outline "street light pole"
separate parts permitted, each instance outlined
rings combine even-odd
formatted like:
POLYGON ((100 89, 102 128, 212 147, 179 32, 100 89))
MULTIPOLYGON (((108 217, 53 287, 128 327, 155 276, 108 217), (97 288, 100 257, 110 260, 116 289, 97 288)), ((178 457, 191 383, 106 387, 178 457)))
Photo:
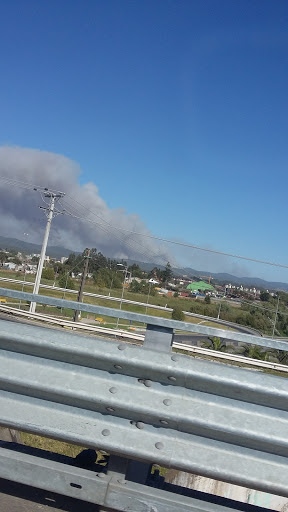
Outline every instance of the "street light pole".
MULTIPOLYGON (((88 265, 90 257, 90 249, 87 248, 86 254, 85 257, 85 262, 81 280, 80 288, 78 294, 77 300, 78 302, 82 302, 83 301, 83 297, 84 287, 86 277, 88 270, 88 265)), ((73 319, 75 323, 79 321, 79 311, 77 310, 75 310, 73 319)))
POLYGON ((147 314, 147 311, 149 300, 151 288, 151 284, 152 284, 150 281, 149 286, 147 300, 146 309, 145 314, 147 314))
POLYGON ((275 317, 273 327, 272 338, 274 338, 275 328, 276 330, 277 317, 279 305, 279 300, 280 298, 278 293, 278 298, 277 305, 275 313, 275 317))
MULTIPOLYGON (((119 266, 123 266, 125 268, 125 272, 123 284, 121 297, 120 304, 120 310, 122 309, 122 305, 124 294, 124 292, 126 280, 128 268, 128 266, 125 267, 123 264, 116 264, 119 266)), ((116 329, 118 329, 119 323, 119 316, 117 319, 116 329)))
POLYGON ((112 277, 109 291, 109 297, 110 297, 112 289, 113 281, 113 275, 112 277))
POLYGON ((220 317, 221 308, 222 304, 222 301, 220 301, 220 303, 218 313, 217 319, 221 318, 220 317))
MULTIPOLYGON (((22 293, 24 290, 24 284, 26 281, 26 270, 24 267, 24 283, 22 285, 22 293)), ((20 298, 19 305, 19 309, 21 309, 21 300, 20 298)))

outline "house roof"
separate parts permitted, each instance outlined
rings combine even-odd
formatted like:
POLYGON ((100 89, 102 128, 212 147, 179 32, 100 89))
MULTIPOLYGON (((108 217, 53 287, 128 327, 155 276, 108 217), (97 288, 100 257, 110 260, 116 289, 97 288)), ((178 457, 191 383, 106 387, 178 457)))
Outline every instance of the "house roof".
POLYGON ((202 281, 198 281, 200 282, 193 282, 189 284, 186 288, 186 289, 195 291, 196 290, 200 290, 198 289, 205 290, 214 290, 214 288, 211 284, 207 284, 209 283, 202 281))

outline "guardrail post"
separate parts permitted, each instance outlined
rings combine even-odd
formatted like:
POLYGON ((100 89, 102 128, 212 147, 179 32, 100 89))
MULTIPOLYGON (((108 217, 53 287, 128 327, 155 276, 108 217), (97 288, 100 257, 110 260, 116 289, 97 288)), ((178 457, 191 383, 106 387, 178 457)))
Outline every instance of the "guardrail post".
MULTIPOLYGON (((128 465, 128 459, 118 456, 110 455, 108 462, 107 469, 107 476, 116 478, 120 484, 124 483, 126 479, 126 473, 128 465)), ((99 512, 115 512, 115 509, 108 508, 104 506, 103 508, 103 506, 99 508, 99 512)))
MULTIPOLYGON (((151 349, 158 352, 171 352, 173 340, 174 333, 173 329, 161 326, 147 324, 147 328, 146 331, 143 345, 143 349, 151 349)), ((145 463, 136 461, 129 461, 128 467, 126 475, 128 480, 137 483, 141 484, 145 484, 149 476, 150 476, 152 464, 145 463)))
POLYGON ((133 460, 129 461, 127 470, 126 475, 127 480, 134 482, 134 483, 145 484, 151 472, 152 464, 145 463, 137 461, 133 460))
POLYGON ((143 345, 143 349, 151 349, 160 352, 170 352, 172 347, 173 339, 173 329, 161 326, 147 324, 147 327, 143 345))

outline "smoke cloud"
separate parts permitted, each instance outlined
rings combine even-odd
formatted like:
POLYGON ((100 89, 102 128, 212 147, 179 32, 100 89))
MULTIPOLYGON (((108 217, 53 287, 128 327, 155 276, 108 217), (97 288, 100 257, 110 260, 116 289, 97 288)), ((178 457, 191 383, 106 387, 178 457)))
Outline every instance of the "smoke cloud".
MULTIPOLYGON (((82 252, 85 247, 95 247, 106 256, 117 259, 133 259, 165 266, 168 260, 174 266, 189 267, 206 272, 225 272, 240 276, 251 275, 251 265, 224 256, 182 247, 170 247, 148 238, 122 232, 118 228, 122 228, 134 232, 149 234, 149 230, 137 214, 128 215, 124 209, 110 209, 104 199, 100 197, 97 186, 91 182, 80 185, 79 180, 82 171, 78 164, 64 156, 43 151, 18 147, 2 146, 0 150, 0 208, 1 222, 0 235, 23 240, 41 245, 46 224, 45 210, 39 210, 39 206, 46 208, 48 200, 38 191, 33 191, 33 186, 45 187, 65 193, 65 198, 56 203, 56 208, 65 214, 60 214, 53 219, 48 246, 61 246, 76 252, 82 252), (15 180, 15 184, 9 184, 6 180, 15 180), (74 217, 83 217, 84 222, 74 217), (31 187, 25 188, 28 183, 31 187)), ((253 273, 259 274, 261 269, 255 264, 253 273)))
POLYGON ((105 201, 100 197, 97 186, 91 182, 80 185, 78 179, 81 174, 81 170, 78 164, 64 156, 39 150, 5 146, 0 148, 0 195, 1 235, 17 238, 38 244, 42 243, 46 219, 44 210, 39 210, 39 206, 46 207, 45 200, 38 191, 24 188, 27 183, 60 191, 65 192, 65 197, 56 204, 57 209, 65 214, 56 216, 53 221, 49 239, 49 245, 59 245, 75 251, 81 251, 86 247, 95 247, 107 256, 119 259, 124 259, 128 258, 160 264, 164 264, 169 260, 173 262, 171 256, 166 248, 146 238, 119 231, 117 227, 142 233, 149 233, 144 223, 137 214, 127 215, 124 209, 113 210, 108 207, 105 201), (23 183, 23 186, 7 184, 4 179, 9 179, 23 183), (69 213, 86 219, 82 221, 72 217, 69 213), (98 223, 92 225, 88 220, 98 223), (110 227, 115 225, 116 229, 110 227))

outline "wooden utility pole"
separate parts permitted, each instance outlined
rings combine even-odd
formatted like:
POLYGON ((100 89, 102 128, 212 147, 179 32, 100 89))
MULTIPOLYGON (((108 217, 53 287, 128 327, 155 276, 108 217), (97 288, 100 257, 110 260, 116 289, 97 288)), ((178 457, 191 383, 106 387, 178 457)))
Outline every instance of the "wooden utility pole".
MULTIPOLYGON (((90 249, 88 249, 86 250, 85 261, 82 275, 81 282, 79 292, 77 298, 77 302, 82 302, 85 281, 88 269, 88 265, 90 256, 90 249)), ((75 310, 74 315, 74 319, 73 317, 74 322, 80 321, 79 320, 79 311, 77 310, 75 310)))

